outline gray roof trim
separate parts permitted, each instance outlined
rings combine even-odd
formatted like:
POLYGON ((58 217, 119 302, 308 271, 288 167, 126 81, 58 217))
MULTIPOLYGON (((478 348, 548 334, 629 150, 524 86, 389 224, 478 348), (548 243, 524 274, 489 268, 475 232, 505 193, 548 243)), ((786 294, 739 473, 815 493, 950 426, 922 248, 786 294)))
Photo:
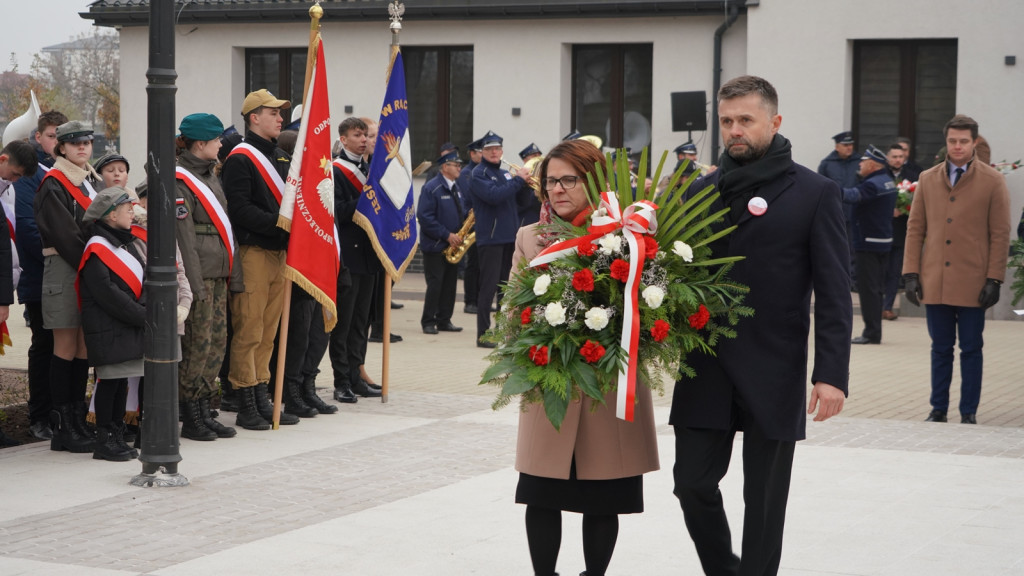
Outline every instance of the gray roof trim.
MULTIPOLYGON (((725 14, 727 2, 738 4, 741 12, 745 12, 745 5, 751 0, 592 0, 584 2, 561 0, 405 0, 405 20, 412 21, 430 19, 458 20, 475 19, 524 19, 677 16, 725 14)), ((211 23, 282 23, 309 20, 308 10, 313 0, 175 0, 175 12, 178 24, 211 23)), ((144 26, 148 24, 150 0, 97 0, 79 16, 93 21, 97 26, 144 26)), ((323 22, 340 21, 387 21, 387 0, 321 0, 324 15, 323 22)))

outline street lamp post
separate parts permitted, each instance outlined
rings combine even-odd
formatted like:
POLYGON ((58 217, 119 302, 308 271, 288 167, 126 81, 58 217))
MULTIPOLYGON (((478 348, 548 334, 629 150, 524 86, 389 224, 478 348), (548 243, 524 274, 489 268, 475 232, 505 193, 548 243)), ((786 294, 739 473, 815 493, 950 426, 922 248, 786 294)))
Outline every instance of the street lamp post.
POLYGON ((177 465, 180 461, 178 427, 177 378, 177 286, 174 219, 175 183, 174 133, 176 78, 174 66, 174 0, 150 0, 149 67, 147 71, 148 119, 148 136, 146 164, 148 188, 148 242, 145 290, 146 294, 145 375, 141 432, 141 451, 142 473, 131 480, 131 484, 139 486, 188 486, 189 480, 178 473, 177 465))

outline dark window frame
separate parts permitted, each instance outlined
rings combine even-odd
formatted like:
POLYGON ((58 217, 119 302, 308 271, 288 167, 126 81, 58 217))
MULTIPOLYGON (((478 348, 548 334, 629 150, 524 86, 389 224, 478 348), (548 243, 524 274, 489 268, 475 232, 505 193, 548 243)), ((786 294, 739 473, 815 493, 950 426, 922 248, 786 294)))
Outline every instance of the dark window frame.
MULTIPOLYGON (((409 66, 413 59, 408 57, 413 54, 436 53, 437 76, 436 80, 437 98, 435 108, 432 112, 436 121, 436 131, 433 142, 428 149, 433 154, 424 159, 433 161, 442 144, 446 142, 451 142, 458 146, 461 154, 465 157, 466 153, 465 147, 469 140, 465 142, 456 142, 452 135, 452 116, 451 112, 452 100, 452 61, 453 53, 460 52, 467 52, 475 56, 475 47, 471 44, 454 44, 452 45, 403 45, 402 50, 404 58, 407 86, 409 82, 409 66)), ((418 163, 421 159, 417 157, 413 160, 418 163)), ((474 132, 470 131, 470 141, 474 132)), ((470 99, 471 107, 474 101, 470 99)))
MULTIPOLYGON (((579 51, 593 49, 609 49, 614 50, 612 61, 610 80, 609 84, 615 88, 609 95, 609 115, 612 120, 610 128, 609 141, 604 143, 605 146, 618 148, 623 146, 625 109, 625 83, 626 49, 634 49, 640 47, 645 47, 651 50, 652 67, 651 74, 652 89, 654 76, 653 63, 653 42, 626 42, 609 44, 581 43, 572 45, 571 64, 571 82, 570 91, 571 105, 570 116, 572 124, 569 129, 575 131, 578 127, 578 75, 579 51)), ((638 154, 641 151, 635 150, 631 152, 638 154)), ((653 92, 652 94, 652 113, 653 111, 653 92)))
MULTIPOLYGON (((301 55, 303 63, 306 63, 308 47, 296 47, 277 47, 269 48, 261 47, 245 48, 244 58, 245 64, 245 74, 244 83, 246 95, 254 89, 263 88, 251 86, 252 77, 251 62, 253 56, 268 54, 275 54, 279 55, 278 70, 279 84, 282 88, 273 95, 280 99, 289 101, 295 106, 302 100, 303 94, 291 95, 291 63, 294 55, 301 55)), ((285 126, 292 121, 291 114, 292 108, 281 110, 285 126)))
MULTIPOLYGON (((921 139, 917 129, 917 55, 922 47, 954 47, 959 49, 958 40, 954 38, 931 38, 929 39, 879 39, 854 41, 853 70, 852 128, 858 147, 863 148, 869 142, 862 142, 859 130, 861 124, 862 64, 861 50, 866 47, 881 46, 897 47, 900 51, 900 80, 897 131, 898 135, 905 135, 912 140, 914 157, 919 163, 928 161, 928 151, 922 151, 917 145, 921 139)), ((892 143, 874 143, 880 147, 892 143)))

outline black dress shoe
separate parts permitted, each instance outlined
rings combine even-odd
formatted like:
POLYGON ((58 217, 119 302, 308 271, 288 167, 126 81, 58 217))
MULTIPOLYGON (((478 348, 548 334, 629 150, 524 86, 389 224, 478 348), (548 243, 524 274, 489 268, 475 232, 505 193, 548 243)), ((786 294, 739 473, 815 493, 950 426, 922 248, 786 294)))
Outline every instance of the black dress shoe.
POLYGON ((334 391, 334 398, 337 402, 344 403, 355 403, 359 400, 350 388, 344 388, 338 389, 337 387, 334 391))
POLYGON ((398 310, 404 308, 404 304, 393 301, 392 300, 389 307, 393 310, 398 310))
MULTIPOLYGON (((371 334, 368 338, 368 342, 373 343, 382 343, 383 341, 382 336, 378 334, 371 334)), ((395 334, 390 334, 390 343, 395 343, 403 341, 403 337, 399 335, 395 334)))
POLYGON ((880 340, 876 340, 867 338, 863 336, 858 336, 860 337, 853 338, 851 341, 852 344, 880 344, 880 340))
POLYGON ((438 330, 444 332, 461 332, 464 328, 453 325, 451 322, 448 322, 443 324, 439 324, 437 327, 438 330))
POLYGON ((351 387, 351 392, 359 396, 366 397, 381 397, 382 393, 381 389, 376 387, 372 387, 364 380, 361 379, 351 387))
POLYGON ((477 347, 482 348, 487 348, 492 349, 497 347, 497 344, 493 342, 484 341, 478 338, 476 343, 477 347))
POLYGON ((962 415, 961 424, 977 424, 976 414, 972 413, 970 414, 966 414, 962 415))
POLYGON ((423 334, 435 335, 439 333, 438 327, 433 325, 427 325, 422 327, 423 334))
POLYGON ((928 422, 947 422, 946 412, 933 409, 929 414, 925 421, 928 422))
POLYGON ((464 307, 464 313, 471 314, 477 314, 478 310, 477 306, 474 304, 466 304, 464 307))

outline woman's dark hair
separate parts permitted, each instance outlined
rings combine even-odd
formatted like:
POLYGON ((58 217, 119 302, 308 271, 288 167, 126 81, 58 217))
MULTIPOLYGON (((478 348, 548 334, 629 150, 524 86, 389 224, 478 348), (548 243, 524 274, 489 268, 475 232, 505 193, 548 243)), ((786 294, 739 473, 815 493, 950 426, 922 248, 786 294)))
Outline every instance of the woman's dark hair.
POLYGON ((176 148, 175 152, 175 156, 179 156, 185 151, 190 149, 192 145, 199 141, 187 137, 183 135, 178 135, 175 140, 175 144, 176 148))
POLYGON ((552 158, 556 158, 569 164, 580 178, 579 186, 588 186, 586 175, 590 173, 596 174, 595 166, 599 164, 604 165, 605 158, 599 149, 589 142, 577 139, 561 142, 550 151, 541 163, 539 173, 540 188, 539 195, 542 201, 548 201, 548 194, 543 182, 547 177, 547 170, 549 162, 552 158))

